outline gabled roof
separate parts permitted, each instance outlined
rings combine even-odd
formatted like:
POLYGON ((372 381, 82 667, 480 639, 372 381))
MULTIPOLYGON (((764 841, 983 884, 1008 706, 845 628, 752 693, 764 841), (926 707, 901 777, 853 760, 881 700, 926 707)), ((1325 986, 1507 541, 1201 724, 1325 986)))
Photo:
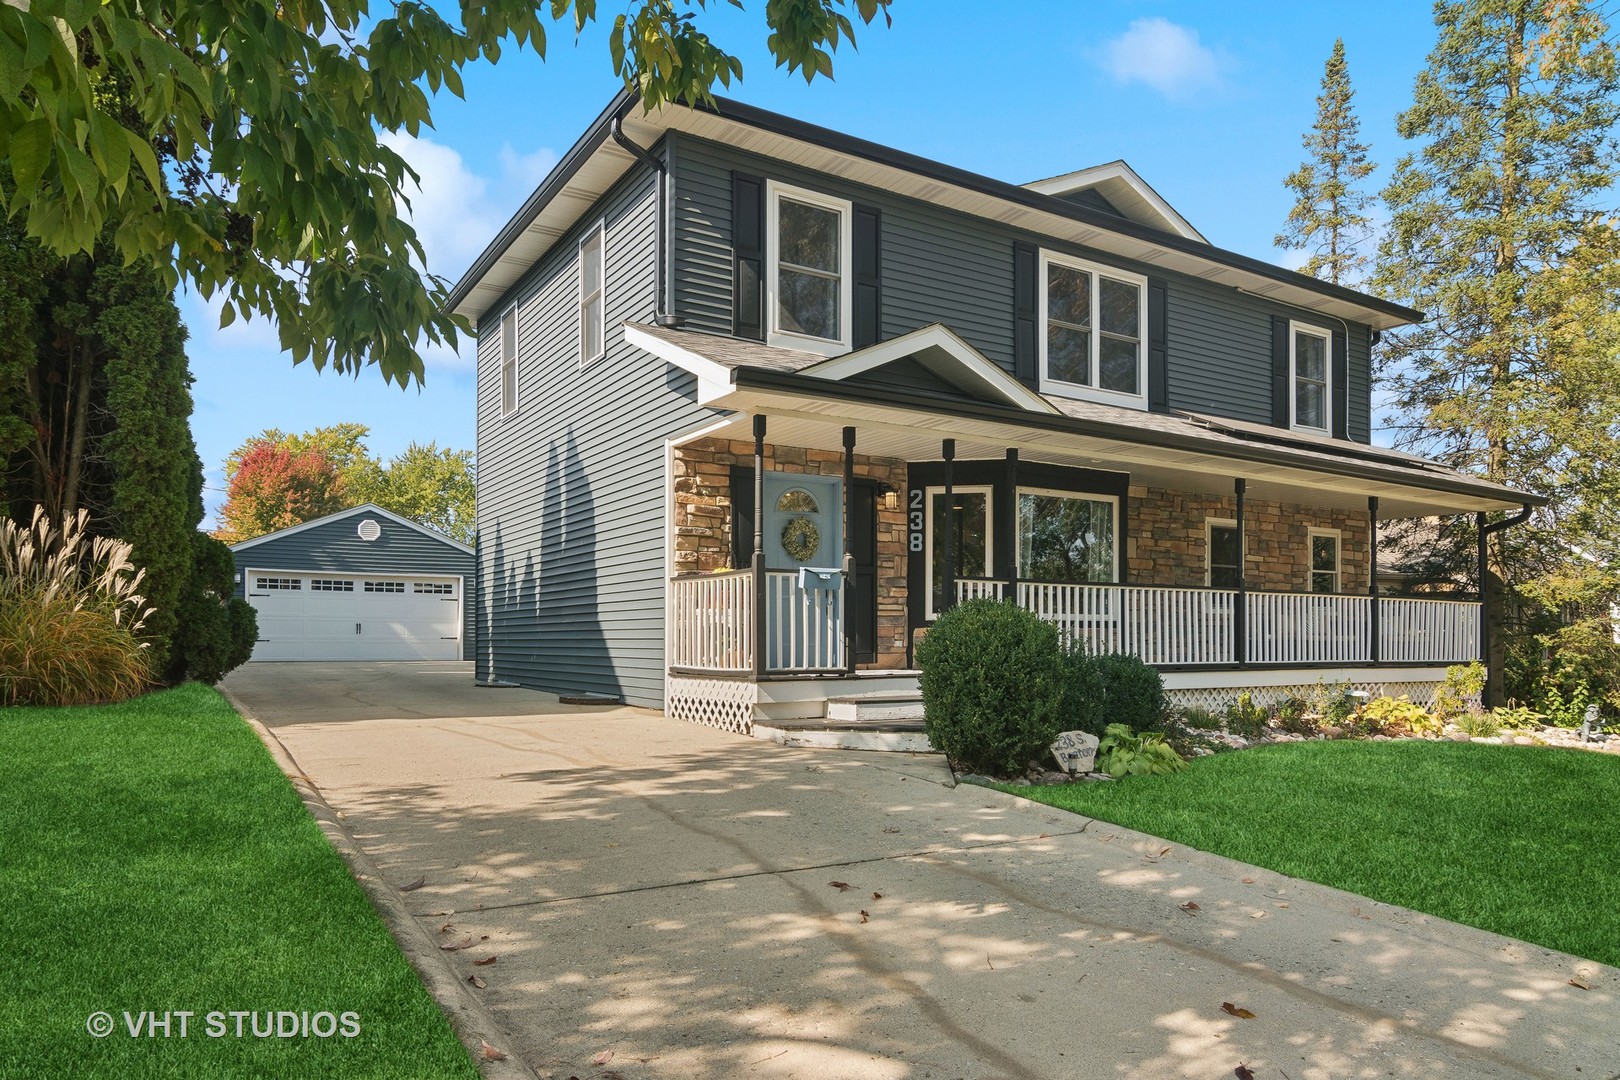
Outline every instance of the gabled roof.
POLYGON ((699 401, 706 402, 731 391, 736 370, 746 369, 793 373, 834 383, 863 375, 909 358, 968 397, 1052 416, 1058 412, 1045 398, 1024 386, 943 324, 932 324, 896 338, 830 359, 819 354, 694 331, 664 328, 648 324, 625 322, 625 341, 695 375, 699 381, 699 401))
POLYGON ((439 532, 371 503, 365 503, 357 506, 257 537, 230 545, 232 552, 242 551, 273 540, 279 540, 317 527, 360 515, 367 514, 378 516, 427 536, 469 555, 474 554, 474 549, 439 532))
POLYGON ((1206 239, 1123 160, 1116 161, 1025 184, 1025 188, 1045 195, 1067 198, 1084 191, 1096 191, 1130 220, 1205 243, 1206 239))
POLYGON ((1422 312, 1214 246, 1177 231, 1139 222, 1078 202, 995 179, 724 98, 699 106, 676 104, 648 113, 631 92, 619 93, 450 291, 446 306, 476 321, 493 307, 605 192, 638 162, 608 136, 614 119, 620 118, 625 135, 644 146, 654 146, 671 131, 735 147, 1040 236, 1048 236, 1164 270, 1178 272, 1305 310, 1383 330, 1422 320, 1422 312))

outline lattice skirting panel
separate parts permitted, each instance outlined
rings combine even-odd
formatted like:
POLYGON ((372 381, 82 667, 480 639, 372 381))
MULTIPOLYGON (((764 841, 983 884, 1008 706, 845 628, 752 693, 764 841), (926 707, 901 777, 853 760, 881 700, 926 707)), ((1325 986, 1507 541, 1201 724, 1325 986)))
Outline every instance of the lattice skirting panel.
MULTIPOLYGON (((1248 692, 1255 704, 1264 706, 1292 695, 1309 699, 1318 687, 1315 678, 1293 684, 1258 686, 1254 687, 1180 688, 1166 690, 1166 698, 1174 708, 1198 708, 1218 712, 1233 704, 1240 693, 1248 692)), ((1432 707, 1436 690, 1443 684, 1438 681, 1392 681, 1351 681, 1350 689, 1364 691, 1375 697, 1408 697, 1413 703, 1426 707, 1432 707)))
POLYGON ((667 685, 665 711, 671 717, 743 734, 751 734, 758 693, 757 685, 746 680, 676 676, 670 676, 667 685))

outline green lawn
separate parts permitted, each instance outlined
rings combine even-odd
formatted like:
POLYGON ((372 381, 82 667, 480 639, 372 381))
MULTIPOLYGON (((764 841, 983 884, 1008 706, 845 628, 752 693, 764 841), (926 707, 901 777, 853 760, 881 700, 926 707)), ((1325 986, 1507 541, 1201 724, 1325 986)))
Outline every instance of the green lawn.
POLYGON ((1620 756, 1567 750, 1433 742, 1333 742, 1283 744, 1195 759, 1186 772, 1123 781, 1004 790, 1214 853, 1613 965, 1620 965, 1620 756))
POLYGON ((0 971, 0 1079, 58 1076, 123 1078, 475 1078, 477 1071, 340 860, 257 738, 216 692, 193 684, 113 707, 0 709, 0 971), (248 1018, 240 1039, 228 1014, 220 1037, 209 1037, 206 1012, 267 1011, 357 1013, 358 1036, 255 1038, 248 1018), (141 1011, 194 1011, 184 1039, 173 1016, 167 1038, 128 1035, 124 1012, 138 1020, 141 1011), (113 1015, 117 1029, 99 1040, 87 1033, 87 1016, 101 1009, 113 1015))

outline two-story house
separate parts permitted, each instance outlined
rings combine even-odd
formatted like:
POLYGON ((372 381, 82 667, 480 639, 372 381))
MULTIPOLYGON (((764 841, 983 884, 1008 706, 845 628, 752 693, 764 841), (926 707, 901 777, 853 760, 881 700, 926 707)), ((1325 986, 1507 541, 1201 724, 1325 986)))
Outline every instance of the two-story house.
POLYGON ((647 113, 622 94, 601 114, 452 291, 451 304, 478 327, 478 676, 542 689, 602 694, 744 731, 757 719, 823 715, 828 698, 915 689, 912 647, 940 611, 963 598, 996 596, 1027 606, 1094 650, 1133 652, 1160 668, 1179 699, 1216 706, 1244 687, 1268 693, 1338 681, 1422 697, 1450 664, 1479 656, 1481 612, 1474 601, 1378 598, 1372 581, 1380 520, 1516 510, 1535 498, 1372 443, 1370 349, 1380 332, 1418 320, 1422 313, 1215 247, 1121 161, 1025 185, 1006 183, 730 101, 647 113))

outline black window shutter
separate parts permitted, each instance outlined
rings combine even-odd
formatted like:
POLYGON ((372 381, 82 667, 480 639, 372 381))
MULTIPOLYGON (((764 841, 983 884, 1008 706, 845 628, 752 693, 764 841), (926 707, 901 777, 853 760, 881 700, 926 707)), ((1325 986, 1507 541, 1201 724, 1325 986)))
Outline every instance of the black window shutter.
POLYGON ((733 466, 730 471, 730 504, 731 568, 736 569, 745 569, 751 566, 753 550, 754 494, 753 469, 747 466, 733 466))
POLYGON ((1332 418, 1331 425, 1333 436, 1342 439, 1349 439, 1348 424, 1348 356, 1346 336, 1342 330, 1332 332, 1330 369, 1332 384, 1332 418))
POLYGON ((1013 244, 1014 282, 1014 375, 1030 388, 1038 388, 1039 380, 1037 367, 1039 268, 1038 248, 1020 241, 1013 244))
POLYGON ((734 172, 732 176, 732 223, 734 258, 734 290, 733 335, 763 341, 763 269, 765 226, 764 184, 761 178, 734 172))
POLYGON ((853 234, 853 349, 859 349, 878 343, 881 333, 881 212, 876 208, 857 205, 854 209, 853 234))
POLYGON ((1272 315, 1272 425, 1286 429, 1291 427, 1291 413, 1290 400, 1291 396, 1290 345, 1290 324, 1288 319, 1272 315))
POLYGON ((1150 411, 1168 412, 1167 310, 1167 284, 1163 279, 1149 278, 1147 319, 1148 331, 1148 402, 1150 411))

